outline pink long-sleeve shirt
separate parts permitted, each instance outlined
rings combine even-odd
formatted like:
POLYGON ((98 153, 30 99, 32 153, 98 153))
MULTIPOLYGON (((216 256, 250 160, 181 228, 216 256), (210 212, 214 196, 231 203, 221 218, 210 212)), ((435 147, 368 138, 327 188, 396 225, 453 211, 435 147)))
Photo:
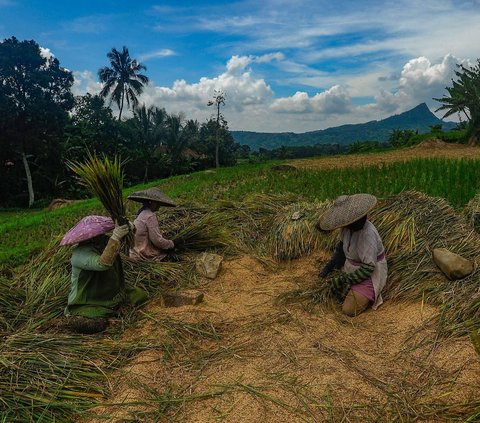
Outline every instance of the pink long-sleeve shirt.
POLYGON ((136 260, 161 261, 166 255, 165 251, 174 248, 174 244, 172 240, 165 239, 160 231, 157 217, 153 211, 146 209, 141 212, 137 217, 134 222, 136 230, 135 237, 135 246, 130 249, 130 257, 136 260))

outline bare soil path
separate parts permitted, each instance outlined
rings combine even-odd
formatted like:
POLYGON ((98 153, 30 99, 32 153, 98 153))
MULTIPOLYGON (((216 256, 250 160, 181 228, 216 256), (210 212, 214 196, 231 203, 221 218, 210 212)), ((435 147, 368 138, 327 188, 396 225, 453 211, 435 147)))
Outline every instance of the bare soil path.
POLYGON ((206 294, 202 305, 166 308, 154 301, 142 310, 145 318, 125 334, 126 338, 158 340, 164 344, 162 348, 146 351, 137 356, 110 381, 114 394, 109 403, 132 405, 105 405, 94 410, 97 416, 89 421, 101 422, 141 421, 150 422, 291 422, 448 421, 448 415, 462 415, 467 403, 477 400, 480 389, 480 361, 468 339, 448 340, 436 339, 434 332, 421 326, 436 313, 434 308, 417 303, 394 303, 388 301, 376 311, 368 311, 354 319, 344 317, 336 310, 326 310, 316 307, 308 310, 299 305, 277 306, 273 300, 282 292, 315 283, 319 259, 327 258, 321 252, 284 265, 276 271, 268 271, 252 257, 244 256, 227 261, 219 277, 212 281, 204 281, 201 288, 206 294))

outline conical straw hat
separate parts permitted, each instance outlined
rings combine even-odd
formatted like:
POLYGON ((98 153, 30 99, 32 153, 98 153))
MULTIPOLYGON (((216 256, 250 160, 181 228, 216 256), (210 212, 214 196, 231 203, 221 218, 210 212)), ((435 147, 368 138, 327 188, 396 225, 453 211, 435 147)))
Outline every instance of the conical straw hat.
POLYGON ((177 207, 174 201, 168 197, 161 191, 157 188, 153 187, 148 189, 136 192, 132 194, 127 197, 129 199, 137 202, 154 201, 161 204, 162 206, 173 207, 177 207))
POLYGON ((375 196, 368 194, 356 194, 352 195, 344 195, 337 198, 332 207, 325 212, 320 219, 319 225, 322 230, 330 231, 342 227, 347 226, 366 215, 377 204, 377 200, 375 196))
POLYGON ((61 246, 76 244, 106 233, 114 229, 115 225, 113 220, 109 217, 103 216, 91 215, 83 218, 71 229, 64 236, 60 243, 61 246))

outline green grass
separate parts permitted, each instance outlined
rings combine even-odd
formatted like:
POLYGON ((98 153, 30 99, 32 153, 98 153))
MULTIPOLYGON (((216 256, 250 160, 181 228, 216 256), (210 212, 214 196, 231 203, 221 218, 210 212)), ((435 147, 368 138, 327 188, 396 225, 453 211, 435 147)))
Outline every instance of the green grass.
MULTIPOLYGON (((253 193, 296 193, 309 200, 322 200, 335 198, 339 195, 360 192, 369 192, 381 198, 396 194, 404 190, 417 190, 432 196, 438 196, 447 199, 455 208, 461 208, 478 192, 480 176, 480 160, 461 159, 457 160, 441 159, 418 159, 407 162, 353 169, 301 170, 290 172, 280 172, 269 170, 274 162, 259 164, 247 164, 229 168, 223 168, 213 173, 198 172, 194 174, 173 177, 145 185, 139 185, 125 190, 125 194, 150 186, 157 185, 169 195, 180 202, 196 202, 208 205, 220 200, 239 200, 253 193)), ((14 266, 24 263, 26 259, 43 248, 53 238, 58 238, 78 220, 85 215, 95 213, 105 214, 98 200, 90 199, 50 212, 37 210, 30 212, 14 211, 0 212, 0 266, 5 265, 14 266)), ((129 202, 128 211, 132 216, 138 204, 129 202)))

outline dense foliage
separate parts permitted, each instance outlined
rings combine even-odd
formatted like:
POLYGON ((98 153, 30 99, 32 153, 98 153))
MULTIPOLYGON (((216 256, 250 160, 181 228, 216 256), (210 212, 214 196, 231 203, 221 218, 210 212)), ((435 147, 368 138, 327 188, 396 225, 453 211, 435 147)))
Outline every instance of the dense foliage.
POLYGON ((457 77, 456 81, 452 80, 452 86, 446 88, 448 95, 436 100, 443 104, 436 110, 446 110, 444 117, 446 117, 457 114, 460 119, 466 118, 470 135, 469 143, 474 144, 478 143, 478 138, 480 134, 480 59, 477 59, 477 64, 469 68, 462 65, 458 65, 458 70, 454 73, 457 77))
POLYGON ((214 166, 217 147, 219 165, 233 165, 238 155, 245 156, 249 152, 234 142, 225 120, 212 119, 201 124, 178 115, 170 115, 164 108, 140 106, 137 98, 148 78, 138 72, 146 68, 130 57, 126 48, 119 52, 114 48, 108 55, 111 66, 100 69, 99 75, 105 86, 100 95, 88 94, 76 97, 72 94, 73 74, 61 66, 57 58, 45 57, 36 41, 19 41, 13 37, 0 42, 0 191, 0 207, 20 207, 45 204, 54 197, 78 198, 88 194, 73 180, 74 176, 65 165, 65 161, 82 161, 87 151, 110 157, 117 155, 126 161, 125 183, 129 185, 214 166), (125 103, 133 108, 133 116, 123 120, 115 118, 110 107, 103 100, 109 96, 122 112, 125 103))

